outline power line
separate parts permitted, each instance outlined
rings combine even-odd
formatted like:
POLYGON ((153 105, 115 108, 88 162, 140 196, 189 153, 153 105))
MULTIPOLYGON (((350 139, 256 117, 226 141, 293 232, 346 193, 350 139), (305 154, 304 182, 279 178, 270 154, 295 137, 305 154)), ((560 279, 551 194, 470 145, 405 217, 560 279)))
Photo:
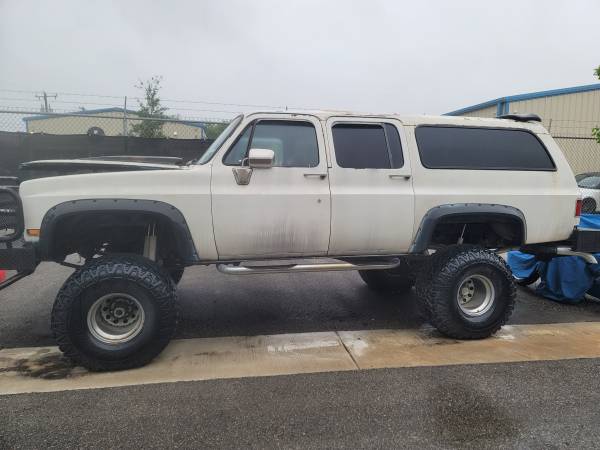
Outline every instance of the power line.
MULTIPOLYGON (((179 103, 200 104, 227 106, 237 107, 254 108, 285 109, 285 106, 277 105, 251 104, 230 103, 224 102, 219 102, 200 100, 190 100, 168 99, 160 99, 165 102, 179 103)), ((123 99, 124 96, 105 95, 97 94, 74 93, 62 92, 57 92, 56 94, 63 96, 91 97, 104 98, 123 99)), ((23 93, 28 93, 37 95, 39 91, 16 90, 4 89, 0 89, 0 92, 23 93)), ((143 100, 143 97, 131 97, 127 97, 136 100, 143 100)), ((293 107, 290 109, 307 109, 305 108, 293 107)))
MULTIPOLYGON (((86 102, 72 101, 56 100, 52 103, 57 104, 74 105, 82 107, 87 105, 98 106, 117 107, 122 109, 123 105, 114 103, 108 103, 92 102, 84 101, 86 102)), ((215 109, 195 108, 175 107, 171 107, 170 110, 177 111, 190 111, 207 112, 218 113, 237 114, 242 111, 236 110, 223 110, 215 109)), ((36 99, 21 98, 11 97, 0 97, 0 100, 7 101, 30 102, 37 102, 36 99)), ((42 111, 45 112, 50 112, 48 111, 42 111)))

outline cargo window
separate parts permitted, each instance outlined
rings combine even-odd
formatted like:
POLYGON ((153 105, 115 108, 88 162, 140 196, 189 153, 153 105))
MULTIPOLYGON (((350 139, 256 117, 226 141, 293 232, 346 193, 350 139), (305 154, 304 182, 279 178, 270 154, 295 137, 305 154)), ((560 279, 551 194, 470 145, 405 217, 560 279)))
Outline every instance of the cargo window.
POLYGON ((337 123, 332 128, 332 133, 337 164, 342 168, 365 169, 387 169, 403 167, 404 163, 400 139, 398 132, 395 126, 391 124, 369 124, 337 123))
POLYGON ((425 125, 417 127, 415 133, 421 160, 424 167, 434 169, 508 170, 523 171, 550 171, 555 170, 555 165, 543 144, 534 133, 524 130, 496 128, 482 128, 451 126, 432 126, 425 125))
POLYGON ((242 161, 247 155, 250 148, 270 149, 274 151, 273 167, 313 167, 318 166, 319 162, 317 135, 314 127, 310 122, 274 120, 261 120, 248 126, 232 146, 224 158, 224 165, 240 165, 242 161))

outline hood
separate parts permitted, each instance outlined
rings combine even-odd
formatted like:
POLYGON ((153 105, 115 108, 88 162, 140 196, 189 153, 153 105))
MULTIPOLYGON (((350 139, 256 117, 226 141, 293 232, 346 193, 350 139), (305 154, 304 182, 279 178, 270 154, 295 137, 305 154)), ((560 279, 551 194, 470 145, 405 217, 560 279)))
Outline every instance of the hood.
POLYGON ((140 171, 147 170, 166 170, 181 169, 182 158, 160 157, 113 156, 115 157, 110 157, 79 159, 66 159, 40 160, 27 162, 20 165, 20 170, 25 172, 26 176, 21 178, 27 179, 42 177, 104 172, 140 171))

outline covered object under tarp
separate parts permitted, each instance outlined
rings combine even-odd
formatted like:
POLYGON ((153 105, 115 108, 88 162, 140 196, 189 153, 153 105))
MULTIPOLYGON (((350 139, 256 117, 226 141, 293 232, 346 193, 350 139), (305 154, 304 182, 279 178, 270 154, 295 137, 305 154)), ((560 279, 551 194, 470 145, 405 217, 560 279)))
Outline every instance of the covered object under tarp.
MULTIPOLYGON (((535 289, 537 294, 553 300, 570 303, 576 303, 584 300, 586 293, 600 298, 600 264, 588 264, 582 258, 573 256, 557 257, 548 262, 537 260, 535 256, 516 251, 510 251, 507 256, 507 261, 515 277, 519 279, 528 279, 535 271, 539 274, 540 282, 535 289)), ((592 229, 600 230, 600 215, 592 214, 581 215, 579 228, 592 229)), ((595 254, 596 258, 600 260, 600 254, 595 254)))

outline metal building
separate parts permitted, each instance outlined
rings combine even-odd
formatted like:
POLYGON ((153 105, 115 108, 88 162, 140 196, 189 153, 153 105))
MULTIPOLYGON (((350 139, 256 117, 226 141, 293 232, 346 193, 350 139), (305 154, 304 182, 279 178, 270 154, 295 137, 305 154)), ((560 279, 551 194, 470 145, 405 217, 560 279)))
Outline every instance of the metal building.
MULTIPOLYGON (((23 117, 26 127, 26 132, 67 135, 88 134, 99 134, 109 136, 118 136, 129 135, 132 130, 132 126, 139 123, 143 120, 153 120, 151 119, 141 119, 136 111, 128 110, 118 107, 80 111, 69 113, 53 113, 23 117)), ((201 122, 172 119, 160 119, 162 133, 168 138, 191 139, 207 139, 205 125, 201 122)))
POLYGON ((450 112, 446 115, 485 117, 497 117, 504 114, 513 113, 535 113, 541 117, 544 125, 560 145, 575 174, 594 171, 600 171, 600 146, 592 136, 592 129, 600 126, 600 83, 588 85, 536 92, 499 98, 450 112))

